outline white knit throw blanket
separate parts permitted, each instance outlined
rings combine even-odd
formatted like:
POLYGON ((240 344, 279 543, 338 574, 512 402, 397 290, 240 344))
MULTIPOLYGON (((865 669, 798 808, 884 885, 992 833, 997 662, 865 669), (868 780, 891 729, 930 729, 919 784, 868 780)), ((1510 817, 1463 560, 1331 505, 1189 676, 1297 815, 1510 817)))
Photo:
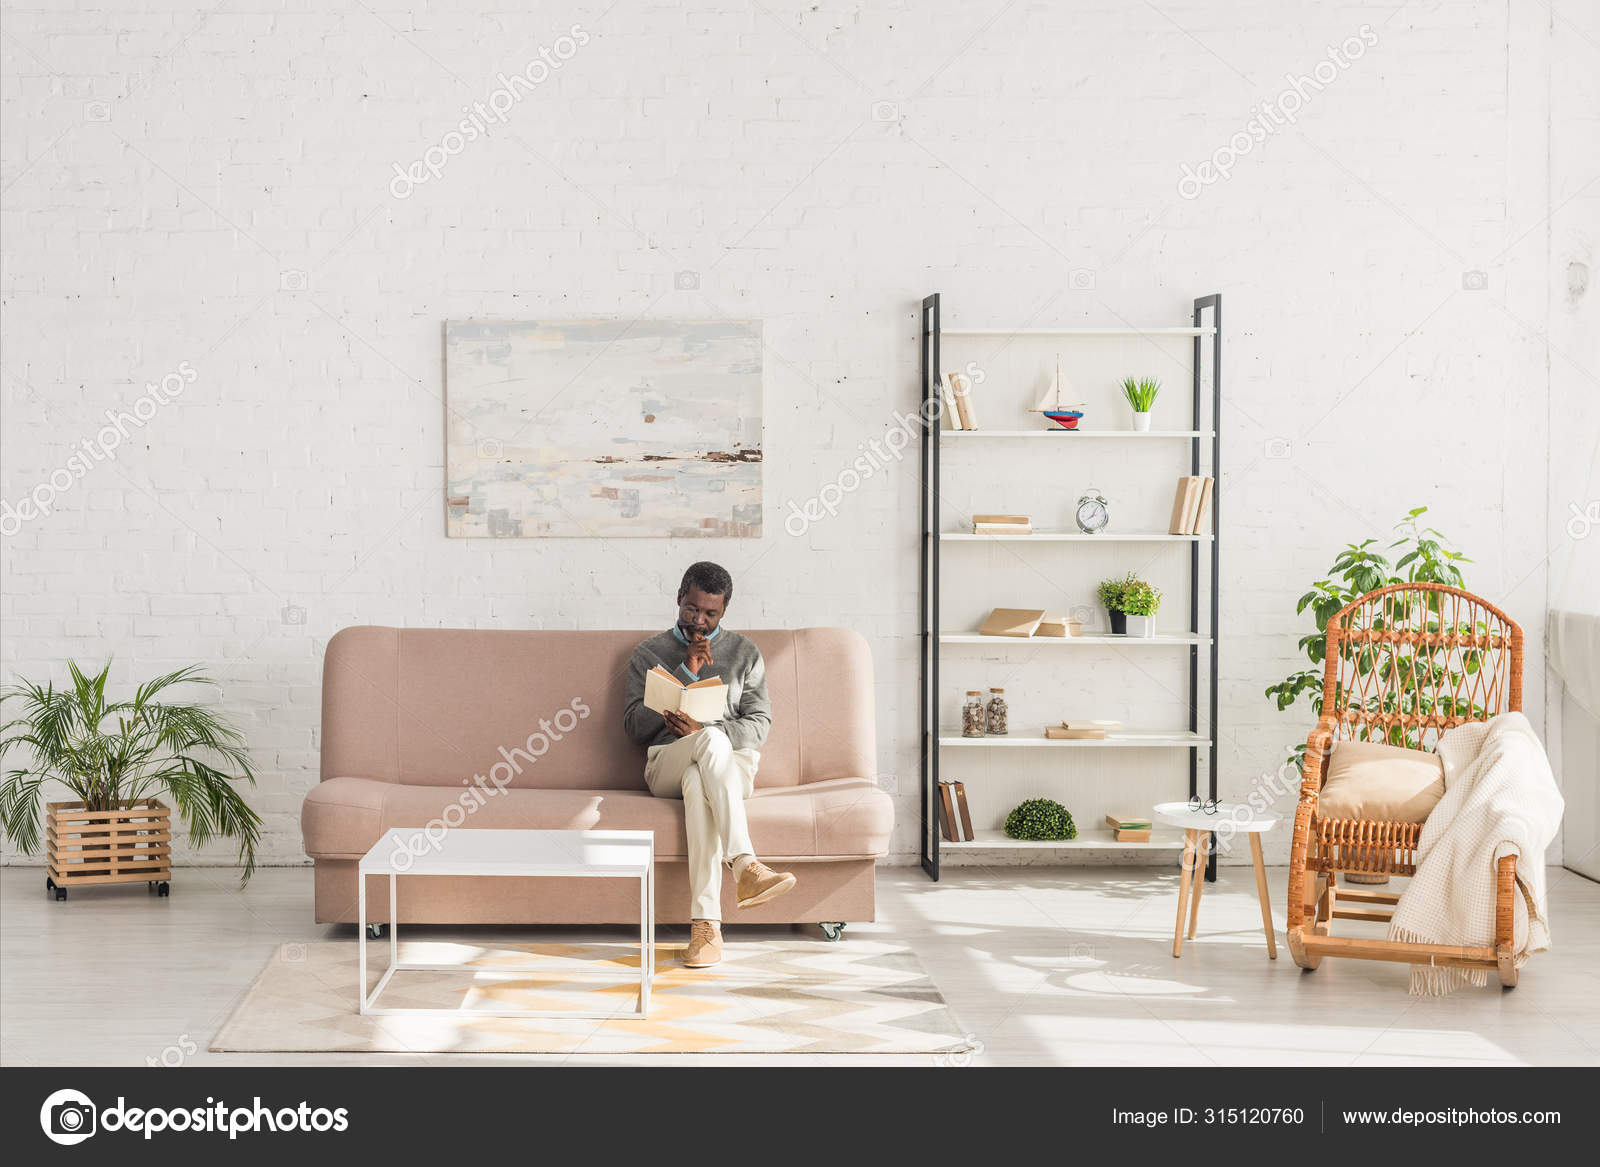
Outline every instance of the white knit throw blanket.
MULTIPOLYGON (((1493 948, 1498 860, 1505 855, 1517 855, 1514 946, 1517 967, 1531 954, 1549 948, 1550 938, 1545 912, 1544 854, 1559 828, 1564 807, 1542 744, 1523 713, 1504 713, 1486 722, 1470 722, 1444 733, 1436 749, 1444 763, 1446 792, 1425 822, 1419 838, 1416 873, 1396 905, 1389 929, 1390 940, 1493 948)), ((1486 985, 1487 970, 1412 964, 1410 992, 1419 995, 1446 995, 1465 984, 1486 985)))

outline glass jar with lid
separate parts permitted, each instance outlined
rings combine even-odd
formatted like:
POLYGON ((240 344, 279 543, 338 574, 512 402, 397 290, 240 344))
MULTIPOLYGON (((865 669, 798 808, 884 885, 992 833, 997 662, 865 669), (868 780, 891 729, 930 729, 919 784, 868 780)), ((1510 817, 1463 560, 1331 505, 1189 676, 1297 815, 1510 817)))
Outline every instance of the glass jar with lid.
POLYGON ((986 711, 986 734, 991 735, 1008 735, 1008 710, 1003 688, 991 688, 986 711))
POLYGON ((981 691, 973 690, 967 692, 962 714, 962 736, 968 738, 985 736, 986 728, 986 711, 981 691))

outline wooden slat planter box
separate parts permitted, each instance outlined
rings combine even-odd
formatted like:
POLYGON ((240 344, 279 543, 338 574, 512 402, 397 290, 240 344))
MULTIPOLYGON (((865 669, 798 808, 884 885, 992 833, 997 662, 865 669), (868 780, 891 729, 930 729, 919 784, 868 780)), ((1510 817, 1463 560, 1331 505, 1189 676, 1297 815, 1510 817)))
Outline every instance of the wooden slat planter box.
POLYGON ((170 809, 153 798, 122 804, 115 810, 89 811, 82 802, 49 803, 46 827, 49 881, 61 889, 77 886, 170 880, 171 846, 170 809))

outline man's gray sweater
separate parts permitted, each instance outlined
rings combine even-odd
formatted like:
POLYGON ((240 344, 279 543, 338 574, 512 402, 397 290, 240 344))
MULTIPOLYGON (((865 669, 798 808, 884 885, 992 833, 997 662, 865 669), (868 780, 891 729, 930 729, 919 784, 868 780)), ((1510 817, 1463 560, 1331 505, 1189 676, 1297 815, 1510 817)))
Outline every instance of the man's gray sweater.
POLYGON ((734 748, 759 750, 769 734, 771 715, 762 656, 751 640, 720 626, 707 641, 714 661, 697 675, 687 668, 688 644, 674 627, 639 644, 630 658, 625 694, 624 728, 631 741, 648 747, 678 741, 660 714, 644 706, 645 675, 654 665, 661 665, 683 683, 717 677, 728 686, 728 703, 724 718, 713 723, 725 732, 734 748))

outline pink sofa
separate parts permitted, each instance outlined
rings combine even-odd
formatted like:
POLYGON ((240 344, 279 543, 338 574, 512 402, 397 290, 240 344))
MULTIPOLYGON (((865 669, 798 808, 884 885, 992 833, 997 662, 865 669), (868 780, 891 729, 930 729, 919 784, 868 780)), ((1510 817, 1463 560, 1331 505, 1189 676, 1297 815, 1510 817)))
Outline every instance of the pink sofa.
MULTIPOLYGON (((357 920, 356 861, 391 827, 424 827, 449 812, 461 828, 652 829, 658 858, 657 921, 684 922, 689 904, 682 802, 651 797, 642 780, 644 750, 628 740, 622 729, 623 681, 630 652, 652 631, 496 631, 364 627, 345 628, 329 641, 323 669, 321 781, 305 798, 302 813, 304 847, 315 863, 315 913, 318 923, 357 920)), ((893 800, 876 786, 872 662, 865 640, 845 628, 744 631, 764 655, 774 720, 747 809, 752 840, 761 858, 798 873, 797 890, 755 909, 736 911, 731 877, 724 884, 724 919, 731 923, 844 922, 874 919, 874 861, 888 850, 893 800)), ((613 880, 411 877, 398 882, 398 919, 417 923, 636 923, 637 884, 613 880)), ((387 880, 369 880, 369 916, 387 917, 387 880)))

